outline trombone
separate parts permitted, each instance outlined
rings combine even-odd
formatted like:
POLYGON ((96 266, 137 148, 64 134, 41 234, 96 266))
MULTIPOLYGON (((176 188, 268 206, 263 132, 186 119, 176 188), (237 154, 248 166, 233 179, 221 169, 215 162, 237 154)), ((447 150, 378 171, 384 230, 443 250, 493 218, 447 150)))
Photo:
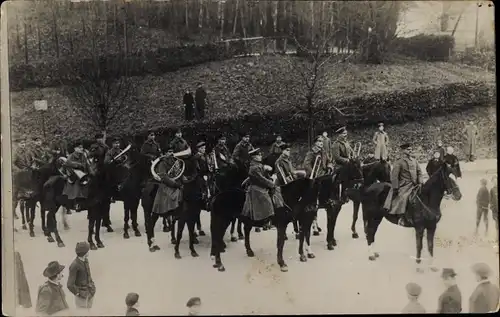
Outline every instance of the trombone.
POLYGON ((351 148, 351 152, 349 156, 351 158, 355 158, 359 157, 361 149, 361 142, 358 142, 354 144, 354 148, 351 148))
POLYGON ((284 172, 281 167, 277 164, 276 165, 276 166, 281 177, 282 177, 284 184, 285 186, 288 182, 287 177, 286 177, 284 172))
POLYGON ((321 165, 320 162, 321 158, 318 154, 315 159, 311 173, 309 177, 311 180, 315 178, 319 172, 320 166, 321 165))

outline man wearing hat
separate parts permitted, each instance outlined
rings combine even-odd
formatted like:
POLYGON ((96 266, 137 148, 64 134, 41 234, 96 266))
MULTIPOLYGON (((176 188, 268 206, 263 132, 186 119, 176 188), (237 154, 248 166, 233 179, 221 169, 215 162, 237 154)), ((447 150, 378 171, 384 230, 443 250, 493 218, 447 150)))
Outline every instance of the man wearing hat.
POLYGON ((407 284, 406 287, 407 296, 409 300, 409 303, 403 308, 402 313, 410 314, 421 313, 426 313, 425 309, 424 308, 420 303, 418 300, 421 294, 422 290, 421 286, 417 284, 412 282, 407 284))
POLYGON ((215 158, 216 162, 211 162, 214 166, 214 170, 219 169, 223 169, 227 167, 231 164, 234 163, 231 153, 228 148, 226 144, 226 137, 224 136, 220 136, 215 147, 214 146, 213 153, 215 154, 215 158))
POLYGON ((206 104, 207 94, 201 82, 199 82, 197 88, 195 92, 195 102, 197 119, 203 119, 205 115, 205 108, 206 104))
POLYGON ((209 183, 209 171, 207 159, 206 154, 206 143, 203 141, 199 141, 196 146, 196 152, 194 158, 197 164, 197 169, 199 180, 202 185, 202 199, 199 212, 197 216, 196 225, 200 236, 204 236, 205 232, 202 230, 201 223, 200 215, 201 209, 206 209, 206 203, 208 199, 209 191, 209 187, 211 187, 209 183))
POLYGON ((250 142, 250 136, 247 132, 247 134, 244 134, 242 139, 235 147, 233 151, 232 157, 235 163, 241 168, 247 169, 249 168, 250 158, 249 152, 254 150, 253 146, 250 142))
POLYGON ((175 134, 175 135, 174 139, 170 142, 169 147, 170 149, 171 147, 174 151, 174 153, 177 153, 188 149, 189 148, 189 144, 187 142, 183 137, 182 132, 180 129, 178 129, 175 134))
POLYGON ((75 295, 75 305, 79 308, 88 309, 92 307, 93 301, 96 292, 96 288, 92 278, 88 259, 90 246, 87 242, 77 242, 75 250, 77 256, 70 266, 69 269, 69 275, 67 283, 67 286, 71 293, 75 295))
POLYGON ((478 285, 474 291, 471 295, 469 299, 469 309, 470 313, 488 313, 493 312, 498 310, 499 308, 500 291, 497 285, 493 284, 489 279, 492 275, 492 271, 490 267, 485 263, 477 263, 472 266, 472 270, 476 277, 478 285))
POLYGON ((102 165, 104 162, 105 155, 109 148, 106 144, 105 141, 105 137, 103 133, 96 133, 95 138, 96 142, 91 145, 89 151, 89 155, 98 163, 96 164, 102 165))
POLYGON ((47 278, 47 281, 39 287, 37 301, 36 312, 41 315, 67 315, 67 311, 69 307, 67 303, 64 291, 60 282, 63 276, 63 271, 65 266, 56 261, 51 261, 43 272, 43 276, 47 278))
POLYGON ((61 132, 58 130, 56 130, 54 135, 54 139, 51 143, 51 145, 50 150, 52 155, 57 158, 60 157, 67 157, 69 154, 68 149, 67 142, 62 139, 61 132))
POLYGON ((277 175, 276 182, 277 186, 281 186, 287 183, 291 182, 296 179, 300 176, 305 176, 306 172, 304 171, 299 171, 294 168, 290 160, 291 146, 286 143, 280 144, 281 154, 278 158, 275 163, 275 168, 277 175))
POLYGON ((378 131, 376 131, 373 137, 373 142, 375 145, 375 149, 374 154, 376 159, 385 161, 388 157, 388 145, 389 139, 387 134, 384 130, 384 123, 380 122, 378 125, 378 131))
POLYGON ((403 156, 395 162, 391 174, 391 181, 392 185, 384 204, 384 209, 388 210, 390 215, 402 215, 406 212, 409 196, 416 187, 418 185, 423 183, 422 172, 420 167, 414 156, 411 144, 407 143, 400 146, 403 156))
POLYGON ((260 149, 251 149, 248 154, 251 158, 248 177, 249 185, 246 195, 245 201, 241 215, 255 221, 259 221, 270 218, 274 213, 273 203, 271 197, 274 193, 276 187, 273 181, 265 176, 266 172, 263 164, 262 163, 262 154, 260 149))
MULTIPOLYGON (((337 183, 342 183, 346 181, 344 176, 345 166, 348 164, 353 153, 353 151, 347 139, 348 134, 347 130, 345 126, 342 126, 335 131, 338 136, 332 145, 332 158, 335 164, 334 171, 334 181, 337 183)), ((345 186, 342 186, 340 199, 344 204, 348 200, 345 189, 345 186)))
POLYGON ((182 183, 180 179, 174 180, 168 173, 177 160, 173 155, 174 153, 173 143, 172 146, 168 148, 167 152, 157 164, 156 169, 157 173, 161 180, 153 203, 151 215, 146 215, 149 219, 145 221, 149 224, 146 229, 148 244, 150 251, 154 252, 160 249, 154 242, 154 228, 159 217, 165 215, 169 212, 178 208, 182 201, 182 183))
POLYGON ((439 297, 438 304, 438 308, 437 313, 460 313, 462 310, 462 298, 461 293, 456 283, 456 274, 454 270, 450 268, 443 268, 441 277, 443 280, 446 289, 443 294, 439 297))
POLYGON ((88 174, 89 170, 88 161, 85 156, 82 142, 77 141, 74 145, 74 151, 68 158, 64 164, 64 166, 71 175, 68 179, 63 190, 63 195, 67 196, 68 201, 73 202, 76 211, 80 211, 80 201, 86 199, 88 196, 88 188, 86 184, 84 184, 76 177, 75 170, 79 170, 84 174, 88 174))
POLYGON ((114 158, 122 152, 122 149, 120 147, 120 138, 116 137, 112 139, 112 147, 107 151, 105 155, 104 162, 106 164, 115 163, 119 163, 123 162, 124 156, 119 157, 115 162, 114 158))
POLYGON ((317 157, 319 157, 319 167, 318 171, 315 175, 316 177, 321 176, 327 174, 329 169, 333 171, 333 165, 328 160, 327 154, 323 150, 323 140, 321 136, 318 136, 314 141, 314 143, 310 151, 307 152, 304 161, 303 165, 306 172, 306 176, 310 177, 315 162, 317 157))
POLYGON ((147 139, 143 144, 141 148, 141 154, 148 158, 149 162, 154 160, 161 155, 161 149, 158 143, 155 139, 155 132, 151 131, 148 134, 147 139))
MULTIPOLYGON (((26 139, 22 138, 17 140, 18 145, 15 151, 12 168, 13 179, 16 180, 18 176, 22 171, 26 171, 30 170, 35 167, 31 152, 26 145, 26 139)), ((14 212, 16 210, 18 202, 18 198, 24 195, 22 191, 26 189, 22 188, 19 188, 14 181, 13 196, 14 200, 13 205, 14 212)), ((21 213, 24 209, 23 205, 21 207, 21 213)))
POLYGON ((49 148, 45 146, 45 145, 40 137, 35 137, 34 142, 34 144, 32 150, 32 157, 37 169, 47 164, 51 161, 53 157, 51 153, 49 148))
POLYGON ((281 147, 284 143, 282 140, 282 138, 279 134, 276 138, 276 141, 271 145, 270 150, 270 155, 279 155, 282 153, 282 149, 281 147))

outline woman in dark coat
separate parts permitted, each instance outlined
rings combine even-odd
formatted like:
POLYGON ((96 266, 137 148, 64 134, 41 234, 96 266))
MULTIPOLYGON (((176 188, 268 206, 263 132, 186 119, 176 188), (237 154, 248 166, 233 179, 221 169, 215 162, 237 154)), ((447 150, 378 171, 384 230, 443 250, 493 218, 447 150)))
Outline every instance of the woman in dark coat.
POLYGON ((185 112, 185 120, 190 121, 194 119, 194 98, 192 93, 191 93, 188 89, 184 95, 183 100, 183 101, 185 112))

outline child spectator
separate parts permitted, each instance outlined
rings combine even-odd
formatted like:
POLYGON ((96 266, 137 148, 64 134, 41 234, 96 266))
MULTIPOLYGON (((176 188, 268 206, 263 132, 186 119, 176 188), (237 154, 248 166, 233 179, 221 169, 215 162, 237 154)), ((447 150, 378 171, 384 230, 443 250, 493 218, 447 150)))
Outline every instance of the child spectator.
POLYGON ((201 299, 198 297, 193 297, 189 299, 186 305, 187 306, 189 311, 188 314, 188 315, 193 316, 199 315, 201 306, 201 299))
POLYGON ((94 296, 96 292, 96 288, 92 278, 88 259, 90 247, 89 242, 78 242, 76 246, 75 251, 77 256, 70 266, 69 269, 69 275, 67 283, 67 286, 71 293, 75 294, 75 304, 77 308, 88 309, 92 308, 94 296))
POLYGON ((439 297, 438 304, 438 308, 437 313, 460 313, 462 310, 461 297, 461 293, 456 283, 456 274, 454 270, 450 268, 444 268, 441 276, 443 280, 444 284, 446 288, 445 292, 439 297))
POLYGON ((476 276, 477 283, 479 283, 475 290, 471 295, 469 301, 469 307, 470 313, 487 313, 497 311, 499 303, 500 291, 498 287, 489 281, 489 276, 490 278, 492 272, 490 267, 484 263, 478 263, 472 266, 472 270, 476 276))
POLYGON ((139 305, 139 295, 136 293, 128 293, 125 300, 126 306, 127 304, 126 316, 140 316, 139 311, 138 312, 137 308, 139 305))
POLYGON ((485 235, 488 231, 488 218, 489 200, 490 196, 487 187, 487 180, 482 178, 480 182, 481 186, 477 194, 476 203, 477 207, 476 228, 475 233, 477 236, 481 217, 483 219, 485 226, 485 235))
POLYGON ((409 283, 406 285, 406 289, 408 300, 409 298, 409 303, 406 305, 402 311, 402 313, 409 314, 422 313, 426 313, 425 309, 423 307, 419 302, 418 299, 422 291, 421 286, 415 283, 409 283))

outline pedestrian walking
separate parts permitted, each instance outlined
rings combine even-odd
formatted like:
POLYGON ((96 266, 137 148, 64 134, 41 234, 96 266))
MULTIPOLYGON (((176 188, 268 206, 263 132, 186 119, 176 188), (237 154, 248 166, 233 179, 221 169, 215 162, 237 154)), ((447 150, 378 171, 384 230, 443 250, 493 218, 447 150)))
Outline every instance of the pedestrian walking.
POLYGON ((194 109, 195 101, 192 92, 188 90, 187 89, 183 97, 183 101, 185 114, 185 120, 190 121, 194 119, 194 109))
POLYGON ((137 308, 139 307, 139 295, 136 293, 128 293, 126 297, 125 301, 127 308, 126 312, 126 316, 140 316, 139 312, 137 308))
POLYGON ((94 282, 92 278, 88 258, 90 247, 89 243, 85 242, 78 242, 76 246, 75 251, 77 256, 70 266, 67 286, 71 293, 75 294, 75 304, 77 308, 89 309, 92 307, 96 289, 94 282))
POLYGON ((421 286, 417 284, 412 282, 407 284, 406 287, 407 296, 409 301, 407 305, 403 308, 402 313, 409 314, 427 313, 426 312, 424 308, 420 303, 418 300, 420 296, 422 291, 421 286))
POLYGON ((450 268, 444 268, 441 277, 446 288, 446 289, 443 293, 439 298, 438 303, 438 308, 437 313, 460 313, 462 310, 462 298, 461 293, 456 283, 456 274, 454 270, 450 268))
POLYGON ((497 285, 493 284, 489 279, 492 273, 491 268, 487 264, 483 263, 478 263, 472 266, 472 270, 476 277, 478 285, 474 291, 471 295, 469 299, 469 313, 488 313, 493 312, 498 310, 499 308, 500 291, 497 285))
POLYGON ((198 83, 198 86, 195 92, 195 101, 197 116, 198 119, 203 119, 205 115, 205 109, 207 101, 207 94, 202 84, 203 83, 198 83))
POLYGON ((32 302, 30 294, 29 284, 28 284, 23 264, 20 253, 16 251, 14 254, 15 260, 16 277, 16 282, 17 300, 19 305, 25 308, 32 308, 32 302))
POLYGON ((191 316, 195 316, 200 314, 201 306, 201 299, 198 297, 193 297, 189 299, 186 305, 188 308, 188 315, 191 316))
POLYGON ((478 129, 477 127, 472 120, 470 120, 468 126, 467 124, 463 130, 463 132, 466 136, 466 146, 464 150, 467 162, 473 162, 476 158, 476 148, 478 133, 478 129))
POLYGON ((388 135, 384 130, 384 123, 380 122, 378 125, 378 131, 376 131, 373 138, 373 142, 375 145, 375 150, 374 154, 376 159, 379 160, 387 160, 388 156, 388 145, 389 139, 388 135))
POLYGON ((489 222, 488 215, 490 194, 487 187, 487 179, 481 179, 480 183, 480 187, 476 199, 477 210, 476 217, 476 225, 475 234, 478 235, 479 225, 482 217, 485 225, 485 236, 488 232, 489 222))
POLYGON ((52 316, 57 315, 62 316, 69 315, 67 311, 69 307, 66 300, 63 288, 60 282, 63 277, 63 271, 66 266, 59 264, 59 261, 51 261, 43 272, 43 276, 47 278, 47 281, 39 287, 37 301, 36 312, 41 315, 45 315, 52 316))

